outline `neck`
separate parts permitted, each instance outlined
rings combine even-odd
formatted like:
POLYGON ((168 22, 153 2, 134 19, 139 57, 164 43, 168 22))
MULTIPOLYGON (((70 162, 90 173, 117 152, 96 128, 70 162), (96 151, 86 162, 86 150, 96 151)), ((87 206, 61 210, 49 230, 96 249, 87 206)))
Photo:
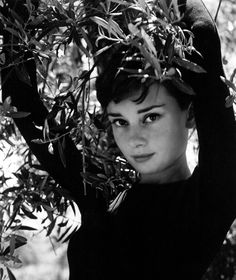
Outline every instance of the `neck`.
POLYGON ((140 183, 143 184, 148 183, 152 184, 156 183, 159 184, 163 184, 175 182, 185 180, 191 176, 191 173, 187 163, 186 155, 184 154, 179 157, 172 165, 159 172, 152 174, 141 174, 141 178, 140 183))

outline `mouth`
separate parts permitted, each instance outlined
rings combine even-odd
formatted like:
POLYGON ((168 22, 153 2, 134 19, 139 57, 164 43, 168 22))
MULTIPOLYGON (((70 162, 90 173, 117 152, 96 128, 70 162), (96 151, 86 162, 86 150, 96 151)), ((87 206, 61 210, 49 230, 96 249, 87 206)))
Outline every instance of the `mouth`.
POLYGON ((155 153, 151 153, 149 154, 145 154, 132 156, 132 158, 133 158, 135 162, 140 163, 148 161, 154 154, 155 153))

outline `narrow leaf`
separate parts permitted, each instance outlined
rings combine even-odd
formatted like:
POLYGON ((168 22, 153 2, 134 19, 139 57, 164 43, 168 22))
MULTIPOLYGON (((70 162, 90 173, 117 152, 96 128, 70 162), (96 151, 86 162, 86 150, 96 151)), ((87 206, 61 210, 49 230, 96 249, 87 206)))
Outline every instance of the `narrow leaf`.
POLYGON ((122 38, 125 39, 126 37, 126 36, 123 31, 120 27, 118 23, 117 25, 117 21, 116 23, 111 17, 109 20, 109 25, 114 31, 115 32, 122 38))
POLYGON ((131 34, 135 36, 137 36, 137 35, 140 31, 134 24, 130 23, 128 24, 128 28, 131 34))
POLYGON ((166 0, 159 0, 159 3, 160 7, 163 11, 166 17, 167 16, 168 18, 169 14, 169 10, 167 5, 166 0))
POLYGON ((22 25, 24 25, 24 21, 20 15, 13 10, 9 11, 11 12, 11 14, 16 21, 17 21, 22 25))
POLYGON ((151 52, 152 53, 156 56, 157 54, 157 52, 154 46, 153 42, 151 38, 145 31, 142 27, 141 29, 141 36, 145 43, 147 47, 151 52))
POLYGON ((7 271, 9 278, 9 280, 16 280, 15 276, 14 275, 11 270, 7 267, 7 271))
POLYGON ((109 0, 109 2, 117 3, 118 4, 130 6, 130 3, 126 1, 118 0, 109 0))
POLYGON ((2 280, 3 278, 4 273, 3 268, 0 268, 0 279, 2 280))
POLYGON ((6 57, 5 53, 1 53, 0 56, 0 64, 3 65, 4 65, 6 61, 6 57))
POLYGON ((29 13, 30 15, 32 11, 32 5, 31 0, 26 0, 26 6, 29 13))
POLYGON ((89 39, 88 35, 84 29, 82 28, 81 27, 80 31, 90 51, 91 50, 92 52, 93 48, 93 47, 89 39))
POLYGON ((37 218, 33 213, 26 209, 27 208, 23 205, 21 209, 25 215, 31 219, 37 219, 37 218))
POLYGON ((220 77, 223 82, 230 88, 236 92, 236 85, 235 87, 234 83, 222 76, 220 77))
POLYGON ((6 194, 12 192, 18 191, 23 188, 17 187, 10 187, 12 188, 8 188, 1 193, 2 194, 6 194))
POLYGON ((72 209, 74 214, 76 214, 76 211, 74 203, 71 199, 70 201, 70 205, 72 209))
POLYGON ((67 221, 59 223, 58 226, 61 227, 65 227, 68 223, 69 220, 67 220, 67 221))
POLYGON ((235 96, 234 95, 230 95, 226 97, 225 102, 225 107, 228 108, 232 107, 235 101, 235 96))
POLYGON ((9 111, 11 106, 11 96, 9 96, 4 100, 3 105, 3 107, 5 111, 9 111))
POLYGON ((25 245, 27 243, 27 239, 24 237, 19 235, 15 235, 16 245, 16 249, 18 245, 19 248, 19 245, 25 245))
POLYGON ((34 139, 30 142, 37 144, 46 144, 44 143, 46 142, 41 139, 34 139))
POLYGON ((55 218, 50 224, 48 228, 46 236, 49 236, 52 232, 55 226, 55 225, 57 218, 55 218))
POLYGON ((33 231, 38 229, 27 226, 23 225, 19 227, 19 230, 26 230, 33 231))
POLYGON ((65 169, 66 167, 66 159, 64 153, 64 152, 61 141, 59 140, 57 141, 58 145, 57 145, 60 158, 64 167, 65 169))
POLYGON ((190 70, 197 73, 206 73, 206 70, 202 69, 204 68, 200 66, 195 63, 192 62, 186 59, 182 59, 177 57, 174 57, 173 60, 173 62, 182 67, 188 70, 190 70))
POLYGON ((59 238, 59 239, 56 241, 61 242, 66 235, 70 230, 72 226, 68 227, 65 231, 59 238))
POLYGON ((142 11, 146 11, 148 7, 145 1, 143 0, 138 0, 140 7, 144 10, 142 11))
POLYGON ((76 228, 72 231, 73 232, 69 234, 63 241, 63 243, 66 243, 71 237, 78 229, 76 228))
POLYGON ((109 27, 107 21, 106 21, 102 18, 95 16, 90 18, 92 19, 90 20, 92 20, 99 26, 101 26, 107 30, 109 29, 109 27))
POLYGON ((19 36, 18 32, 14 29, 9 27, 6 27, 5 30, 9 32, 13 35, 17 37, 19 37, 19 36))
POLYGON ((10 114, 12 118, 24 118, 30 115, 32 113, 26 112, 11 112, 10 114))
POLYGON ((10 255, 13 256, 14 255, 16 240, 15 239, 15 235, 11 235, 10 244, 10 255))
POLYGON ((178 78, 173 78, 171 79, 173 83, 178 89, 184 93, 185 93, 189 95, 196 95, 196 94, 191 86, 187 84, 182 80, 178 78))

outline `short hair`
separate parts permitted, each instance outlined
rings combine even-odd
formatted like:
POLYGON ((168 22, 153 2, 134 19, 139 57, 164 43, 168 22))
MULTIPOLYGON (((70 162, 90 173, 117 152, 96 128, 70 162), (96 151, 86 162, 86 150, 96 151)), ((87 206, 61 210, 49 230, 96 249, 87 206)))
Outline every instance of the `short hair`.
POLYGON ((133 94, 133 92, 137 91, 141 89, 141 95, 134 102, 140 103, 147 97, 149 86, 155 82, 162 84, 167 90, 170 95, 175 98, 178 104, 182 110, 187 109, 192 100, 192 96, 182 91, 173 83, 171 79, 165 79, 161 81, 155 80, 154 78, 142 76, 138 77, 129 72, 129 70, 143 69, 142 60, 134 60, 124 61, 124 55, 125 49, 122 47, 111 54, 110 61, 102 71, 98 75, 96 82, 97 98, 101 105, 105 109, 111 100, 117 103, 133 94))
POLYGON ((120 71, 118 75, 112 76, 113 71, 115 71, 110 68, 114 67, 114 63, 113 66, 109 67, 109 71, 103 72, 102 78, 98 78, 96 83, 97 91, 100 92, 98 99, 104 110, 111 100, 117 103, 129 97, 136 91, 141 90, 141 95, 133 101, 138 104, 142 103, 148 94, 149 87, 155 82, 160 84, 164 86, 167 90, 170 96, 172 96, 177 102, 181 110, 187 109, 192 101, 193 96, 181 91, 176 85, 174 85, 171 79, 166 79, 162 81, 159 81, 152 78, 144 78, 144 80, 136 77, 130 76, 130 74, 124 71, 120 71))

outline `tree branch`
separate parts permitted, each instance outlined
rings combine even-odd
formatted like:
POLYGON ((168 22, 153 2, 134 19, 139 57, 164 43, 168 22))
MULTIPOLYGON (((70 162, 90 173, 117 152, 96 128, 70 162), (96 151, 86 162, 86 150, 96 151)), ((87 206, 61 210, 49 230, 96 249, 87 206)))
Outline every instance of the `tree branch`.
MULTIPOLYGON (((3 100, 9 96, 12 98, 12 105, 16 107, 19 111, 30 112, 30 115, 24 118, 15 119, 16 124, 31 150, 48 173, 53 177, 56 182, 69 191, 79 206, 80 210, 83 210, 88 203, 89 196, 85 197, 83 193, 83 187, 82 178, 80 174, 82 170, 82 161, 80 152, 77 149, 69 136, 65 136, 65 147, 64 154, 66 162, 66 166, 64 166, 61 160, 60 155, 56 148, 53 155, 49 153, 47 144, 37 144, 32 142, 33 139, 43 139, 43 133, 35 125, 40 126, 44 124, 44 121, 48 114, 48 112, 39 96, 37 87, 36 66, 33 56, 30 52, 26 53, 24 61, 20 66, 24 68, 25 74, 30 79, 27 83, 22 79, 19 71, 19 65, 15 65, 12 60, 12 47, 14 51, 19 52, 19 48, 13 46, 10 48, 6 47, 12 42, 8 32, 4 31, 4 26, 0 24, 0 31, 3 36, 4 43, 3 48, 7 62, 14 65, 3 69, 1 70, 2 80, 2 86, 3 100)), ((19 4, 24 5, 24 1, 18 1, 17 10, 19 14, 21 11, 26 12, 25 8, 21 10, 19 4)), ((5 7, 5 10, 1 10, 4 15, 10 17, 9 9, 5 7)), ((28 19, 25 14, 21 18, 28 19)))
POLYGON ((222 0, 219 0, 219 2, 218 6, 214 20, 215 20, 216 23, 217 19, 219 12, 222 2, 222 0))

